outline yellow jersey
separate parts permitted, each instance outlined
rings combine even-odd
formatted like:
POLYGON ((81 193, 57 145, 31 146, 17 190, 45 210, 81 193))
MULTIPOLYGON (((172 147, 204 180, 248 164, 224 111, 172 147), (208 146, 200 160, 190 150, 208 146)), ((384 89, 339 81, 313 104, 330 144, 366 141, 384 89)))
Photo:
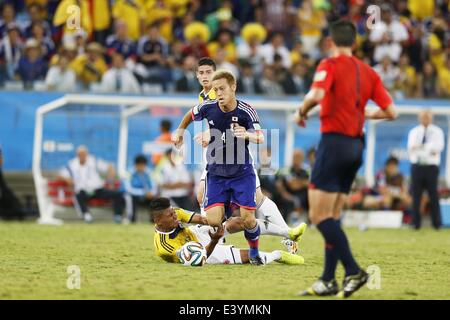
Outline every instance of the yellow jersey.
POLYGON ((127 26, 128 35, 131 39, 135 41, 139 40, 141 33, 141 22, 147 18, 147 12, 145 6, 145 0, 136 0, 132 1, 122 0, 117 0, 113 6, 112 11, 112 16, 116 19, 123 20, 127 26))
POLYGON ((154 242, 155 252, 157 256, 161 257, 164 261, 175 263, 180 263, 176 253, 182 246, 188 242, 193 241, 199 241, 197 237, 189 228, 184 225, 184 223, 190 223, 195 213, 180 208, 176 208, 175 210, 177 217, 180 222, 176 228, 169 232, 160 232, 155 228, 154 242))
POLYGON ((205 93, 203 89, 199 94, 199 100, 200 102, 216 100, 216 94, 214 90, 212 89, 207 93, 205 93))

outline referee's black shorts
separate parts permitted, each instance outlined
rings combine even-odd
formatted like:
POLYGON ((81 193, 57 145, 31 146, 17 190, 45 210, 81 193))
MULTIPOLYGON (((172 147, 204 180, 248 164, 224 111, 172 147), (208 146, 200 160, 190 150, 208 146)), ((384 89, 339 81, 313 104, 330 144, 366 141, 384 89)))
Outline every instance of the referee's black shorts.
POLYGON ((364 137, 351 137, 336 133, 323 133, 320 140, 316 155, 316 160, 312 172, 310 188, 330 192, 349 193, 353 182, 362 163, 362 158, 364 146, 364 137))

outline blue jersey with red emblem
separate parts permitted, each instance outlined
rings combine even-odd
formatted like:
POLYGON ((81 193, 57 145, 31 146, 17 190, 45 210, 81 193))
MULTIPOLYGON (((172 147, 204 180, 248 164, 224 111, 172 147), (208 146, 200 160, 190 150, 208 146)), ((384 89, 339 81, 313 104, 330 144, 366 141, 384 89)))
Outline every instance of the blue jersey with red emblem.
POLYGON ((207 171, 211 174, 226 177, 233 177, 245 174, 253 170, 253 161, 248 148, 249 141, 235 138, 232 127, 237 124, 249 131, 254 131, 261 130, 259 122, 259 118, 256 110, 244 102, 237 100, 237 106, 234 110, 227 112, 222 111, 219 106, 218 101, 208 101, 195 106, 192 110, 192 118, 196 121, 207 119, 211 134, 211 140, 207 150, 207 171))

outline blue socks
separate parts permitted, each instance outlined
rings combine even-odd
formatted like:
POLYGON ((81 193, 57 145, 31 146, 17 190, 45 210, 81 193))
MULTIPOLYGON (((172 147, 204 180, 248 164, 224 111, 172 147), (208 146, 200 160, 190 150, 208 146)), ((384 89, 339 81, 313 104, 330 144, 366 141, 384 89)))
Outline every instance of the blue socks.
POLYGON ((245 229, 244 231, 244 235, 249 245, 249 257, 252 258, 259 256, 259 248, 258 250, 259 244, 260 228, 258 224, 253 228, 251 229, 245 229))

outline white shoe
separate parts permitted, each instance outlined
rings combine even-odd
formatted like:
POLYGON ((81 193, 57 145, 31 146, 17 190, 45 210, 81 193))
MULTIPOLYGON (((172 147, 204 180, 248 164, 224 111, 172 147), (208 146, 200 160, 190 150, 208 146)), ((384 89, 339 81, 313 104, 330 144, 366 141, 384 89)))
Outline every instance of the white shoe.
POLYGON ((127 217, 123 218, 122 223, 122 224, 127 225, 131 224, 130 223, 130 218, 129 220, 127 217))
POLYGON ((89 213, 85 213, 84 216, 84 220, 86 223, 90 223, 94 220, 93 219, 92 215, 88 212, 89 213))

